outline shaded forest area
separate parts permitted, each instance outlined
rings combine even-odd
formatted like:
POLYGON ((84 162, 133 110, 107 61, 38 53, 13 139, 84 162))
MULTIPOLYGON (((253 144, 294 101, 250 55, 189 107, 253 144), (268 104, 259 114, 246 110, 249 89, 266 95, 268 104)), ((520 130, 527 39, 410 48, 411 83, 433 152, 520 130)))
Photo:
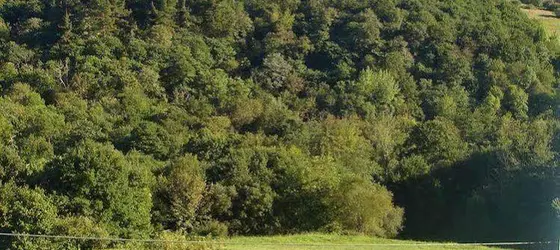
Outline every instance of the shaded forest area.
MULTIPOLYGON (((354 233, 374 236, 457 241, 557 239, 560 223, 559 114, 560 42, 547 36, 538 22, 528 19, 515 2, 502 0, 7 0, 0 0, 0 232, 106 237, 155 238, 173 235, 265 235, 310 232, 354 233)), ((15 249, 90 249, 116 246, 105 242, 80 242, 1 237, 0 244, 15 249)))

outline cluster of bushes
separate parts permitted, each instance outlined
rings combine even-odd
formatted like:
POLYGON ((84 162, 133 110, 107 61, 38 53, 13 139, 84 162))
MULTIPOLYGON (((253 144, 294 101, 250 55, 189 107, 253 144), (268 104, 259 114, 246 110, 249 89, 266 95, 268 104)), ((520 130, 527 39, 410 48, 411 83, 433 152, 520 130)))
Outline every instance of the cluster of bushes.
MULTIPOLYGON (((185 0, 0 0, 0 232, 102 237, 155 238, 293 233, 316 231, 364 234, 383 237, 405 236, 456 239, 550 238, 557 228, 550 202, 560 191, 558 172, 558 72, 560 44, 546 37, 543 29, 524 15, 515 4, 505 0, 361 0, 357 1, 185 0)), ((61 249, 118 247, 119 243, 0 237, 0 245, 16 249, 61 249)))

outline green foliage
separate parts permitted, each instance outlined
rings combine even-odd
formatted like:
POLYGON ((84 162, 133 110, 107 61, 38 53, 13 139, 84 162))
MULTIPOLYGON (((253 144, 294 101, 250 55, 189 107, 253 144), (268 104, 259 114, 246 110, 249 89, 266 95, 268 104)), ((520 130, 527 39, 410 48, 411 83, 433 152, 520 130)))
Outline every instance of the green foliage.
POLYGON ((417 150, 425 157, 427 161, 436 165, 437 166, 445 166, 451 164, 455 161, 464 159, 468 154, 468 146, 461 137, 460 130, 450 121, 444 118, 438 118, 434 120, 426 122, 419 127, 417 135, 418 139, 417 150))
POLYGON ((302 87, 296 85, 301 84, 302 79, 299 79, 293 68, 291 64, 284 59, 282 55, 278 53, 274 53, 274 54, 267 56, 264 60, 262 65, 263 69, 257 73, 255 77, 257 82, 261 82, 264 88, 273 91, 286 90, 284 89, 295 90, 302 87))
POLYGON ((527 4, 528 4, 539 7, 540 6, 542 6, 543 2, 543 0, 523 0, 520 2, 527 4))
POLYGON ((98 223, 104 225, 110 234, 128 237, 146 237, 151 233, 150 214, 152 205, 150 191, 146 181, 141 179, 142 175, 138 174, 143 169, 133 168, 123 155, 111 146, 98 143, 87 140, 79 143, 73 148, 51 163, 49 169, 51 173, 48 181, 58 183, 53 188, 60 194, 74 198, 64 203, 64 210, 71 214, 77 214, 91 217, 98 223))
MULTIPOLYGON (((53 231, 53 234, 60 235, 65 235, 79 237, 84 237, 82 236, 90 237, 105 238, 109 237, 109 233, 101 226, 95 223, 91 218, 83 216, 73 216, 71 217, 60 218, 58 223, 56 227, 53 231)), ((106 242, 95 240, 76 241, 60 240, 59 245, 60 243, 61 248, 68 249, 82 248, 93 249, 98 249, 107 248, 110 242, 106 242)))
MULTIPOLYGON (((193 236, 253 235, 323 231, 393 237, 397 235, 468 241, 495 240, 542 240, 558 230, 549 203, 558 196, 558 78, 559 40, 546 38, 545 30, 519 10, 519 3, 502 0, 376 0, 326 1, 202 0, 100 0, 80 1, 0 0, 0 214, 0 231, 58 234, 81 236, 187 239, 193 236)), ((141 248, 139 244, 80 241, 14 239, 4 239, 3 245, 16 249, 141 248)), ((549 1, 524 1, 537 6, 555 6, 549 1)), ((194 245, 156 247, 191 249, 194 245)))
POLYGON ((160 159, 164 159, 168 158, 171 150, 172 143, 172 139, 170 134, 162 127, 152 122, 142 122, 135 128, 131 131, 130 140, 129 138, 130 147, 143 153, 152 155, 156 158, 160 159))
POLYGON ((343 184, 342 188, 335 202, 340 202, 339 206, 342 207, 341 212, 338 216, 338 221, 347 229, 368 235, 373 235, 383 237, 394 237, 400 231, 401 227, 403 213, 403 209, 393 206, 392 201, 392 197, 389 191, 378 185, 369 183, 351 182, 343 184))
MULTIPOLYGON (((11 232, 48 234, 52 233, 57 223, 57 208, 46 194, 41 189, 33 189, 26 187, 18 187, 12 182, 3 184, 0 188, 0 215, 2 228, 11 232)), ((51 244, 48 239, 20 238, 3 237, 2 241, 2 245, 15 249, 42 249, 56 246, 51 244)))
POLYGON ((203 169, 196 157, 188 155, 173 161, 166 171, 164 176, 160 177, 158 181, 158 192, 155 211, 156 211, 156 217, 161 217, 156 219, 161 221, 167 229, 190 231, 194 229, 195 219, 206 187, 203 169))

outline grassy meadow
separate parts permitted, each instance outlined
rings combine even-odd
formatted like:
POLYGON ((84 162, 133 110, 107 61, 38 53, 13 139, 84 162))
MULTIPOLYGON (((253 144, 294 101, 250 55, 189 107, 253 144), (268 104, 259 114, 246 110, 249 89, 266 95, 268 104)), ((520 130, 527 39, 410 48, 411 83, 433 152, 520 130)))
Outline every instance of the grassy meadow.
POLYGON ((331 249, 335 250, 358 249, 376 249, 383 250, 406 249, 441 250, 446 249, 471 249, 473 250, 498 249, 480 246, 465 246, 455 245, 435 246, 429 242, 420 242, 400 240, 385 239, 362 236, 328 235, 322 234, 305 234, 303 235, 282 236, 262 237, 235 237, 228 240, 223 249, 234 250, 240 250, 244 249, 249 250, 263 249, 274 250, 286 250, 331 249), (375 245, 373 244, 393 244, 391 245, 375 245))
POLYGON ((560 18, 556 17, 554 12, 546 10, 534 8, 530 9, 531 8, 523 8, 522 11, 526 13, 531 19, 534 19, 540 21, 548 34, 549 35, 551 36, 556 35, 556 36, 560 35, 560 18))
POLYGON ((436 245, 443 242, 423 242, 403 240, 398 240, 378 238, 363 236, 336 235, 312 233, 312 234, 291 235, 277 236, 240 236, 224 239, 220 239, 213 242, 210 241, 198 244, 194 244, 182 245, 178 243, 166 243, 156 246, 157 249, 177 250, 182 249, 209 249, 232 250, 316 250, 321 249, 344 250, 366 249, 387 250, 394 250, 399 249, 406 250, 410 249, 437 250, 464 249, 473 250, 507 249, 509 248, 497 248, 481 246, 468 246, 451 243, 445 243, 445 245, 436 245))

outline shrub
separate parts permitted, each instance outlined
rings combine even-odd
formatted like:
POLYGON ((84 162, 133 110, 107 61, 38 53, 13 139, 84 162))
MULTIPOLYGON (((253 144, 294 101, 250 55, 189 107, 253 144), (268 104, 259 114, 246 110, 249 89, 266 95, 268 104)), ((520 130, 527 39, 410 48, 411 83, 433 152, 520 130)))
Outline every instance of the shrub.
POLYGON ((218 245, 210 242, 206 243, 199 239, 193 239, 179 233, 165 231, 160 234, 158 239, 168 241, 155 244, 150 244, 148 249, 161 250, 205 250, 222 249, 217 247, 218 245), (196 241, 194 240, 202 242, 193 243, 189 242, 190 243, 180 243, 176 241, 196 241))
POLYGON ((157 198, 155 204, 155 219, 163 224, 166 229, 182 230, 190 232, 193 228, 194 219, 205 190, 205 179, 203 170, 197 158, 191 155, 187 155, 178 159, 174 160, 166 170, 165 176, 161 177, 157 198))
POLYGON ((543 5, 543 0, 521 0, 522 3, 530 5, 535 5, 533 6, 539 7, 543 5))
MULTIPOLYGON (((25 187, 19 187, 11 182, 6 184, 0 185, 0 231, 5 232, 31 233, 40 234, 50 234, 57 222, 56 216, 57 212, 57 208, 41 189, 33 189, 25 187)), ((57 248, 55 244, 51 244, 51 239, 19 237, 3 237, 0 240, 0 245, 7 249, 42 249, 57 248)))
POLYGON ((556 16, 556 17, 560 17, 560 6, 558 6, 554 11, 554 12, 556 16))
POLYGON ((77 147, 71 149, 60 158, 51 162, 47 168, 49 181, 44 184, 52 182, 57 184, 52 186, 44 185, 61 195, 72 197, 68 204, 64 204, 64 210, 73 216, 79 215, 90 216, 98 224, 105 225, 105 229, 112 235, 122 237, 147 237, 152 230, 150 211, 152 207, 152 201, 148 186, 148 181, 142 178, 149 178, 137 172, 142 170, 132 166, 120 152, 114 149, 111 145, 103 144, 87 140, 79 143, 77 147))
POLYGON ((228 232, 228 228, 226 224, 218 221, 212 220, 211 221, 207 221, 202 223, 196 227, 195 232, 195 234, 203 236, 216 237, 220 237, 227 236, 228 232))
POLYGON ((392 194, 385 188, 377 184, 373 184, 368 181, 361 181, 353 181, 349 183, 343 184, 337 200, 341 204, 341 209, 338 218, 344 229, 368 235, 383 237, 395 237, 400 230, 403 219, 404 210, 393 205, 392 200, 392 194))

